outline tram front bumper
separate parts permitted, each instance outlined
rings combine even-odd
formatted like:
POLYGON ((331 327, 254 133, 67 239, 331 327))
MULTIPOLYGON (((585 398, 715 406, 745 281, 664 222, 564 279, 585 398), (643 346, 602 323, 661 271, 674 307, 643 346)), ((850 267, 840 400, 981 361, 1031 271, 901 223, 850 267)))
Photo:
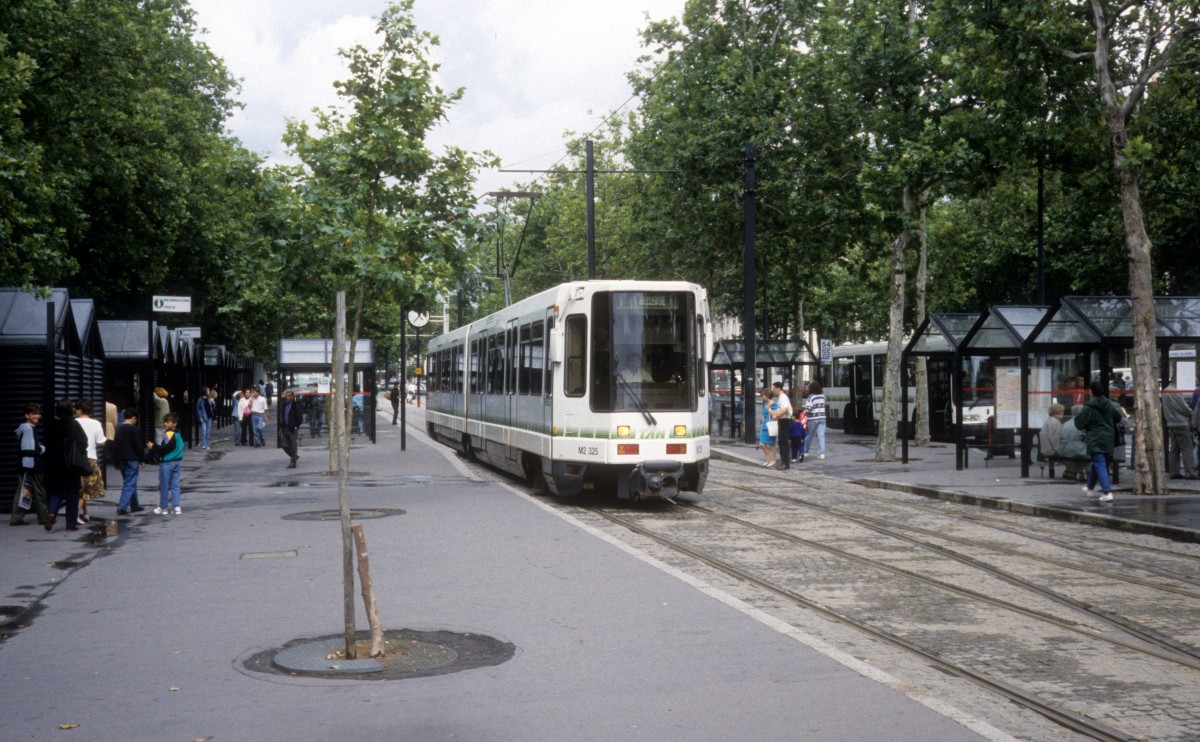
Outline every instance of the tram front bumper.
POLYGON ((679 494, 680 481, 685 477, 684 465, 680 462, 667 460, 642 462, 635 466, 629 474, 618 478, 618 497, 624 499, 659 498, 673 498, 679 494))

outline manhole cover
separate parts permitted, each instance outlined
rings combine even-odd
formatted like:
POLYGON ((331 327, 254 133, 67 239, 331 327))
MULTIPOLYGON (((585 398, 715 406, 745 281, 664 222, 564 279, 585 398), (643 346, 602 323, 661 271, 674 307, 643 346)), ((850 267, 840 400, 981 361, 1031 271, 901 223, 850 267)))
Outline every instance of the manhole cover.
MULTIPOLYGON (((350 517, 356 520, 376 519, 405 514, 405 510, 397 508, 351 508, 350 517)), ((336 510, 323 510, 319 511, 308 511, 283 515, 282 519, 287 520, 310 521, 336 521, 340 519, 340 512, 336 510)))
POLYGON ((485 635, 444 631, 422 631, 403 629, 384 632, 386 654, 379 658, 361 657, 370 633, 361 630, 357 635, 360 658, 348 661, 343 658, 344 640, 341 635, 295 640, 282 647, 256 653, 244 662, 244 667, 253 672, 306 677, 344 678, 359 680, 393 680, 434 676, 501 664, 515 656, 515 645, 485 635))

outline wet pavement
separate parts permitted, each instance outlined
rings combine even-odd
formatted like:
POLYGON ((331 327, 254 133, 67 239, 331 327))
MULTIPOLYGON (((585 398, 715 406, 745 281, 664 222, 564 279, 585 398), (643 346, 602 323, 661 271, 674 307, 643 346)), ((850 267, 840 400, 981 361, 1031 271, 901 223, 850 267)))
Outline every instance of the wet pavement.
MULTIPOLYGON (((1123 469, 1120 485, 1114 486, 1114 502, 1101 503, 1084 495, 1082 483, 1063 478, 1061 466, 1055 468, 1059 478, 1049 479, 1046 470, 1034 462, 1028 478, 1021 478, 1020 459, 1003 456, 987 460, 980 449, 970 449, 965 469, 956 470, 953 444, 934 443, 931 447, 909 448, 909 463, 875 461, 875 439, 830 431, 826 437, 826 459, 818 460, 814 452, 790 470, 788 476, 819 475, 856 483, 1033 515, 1077 522, 1188 541, 1200 541, 1200 480, 1171 480, 1172 490, 1168 496, 1143 496, 1130 494, 1134 471, 1123 469)), ((763 455, 750 444, 726 439, 713 439, 713 456, 759 466, 763 455)))

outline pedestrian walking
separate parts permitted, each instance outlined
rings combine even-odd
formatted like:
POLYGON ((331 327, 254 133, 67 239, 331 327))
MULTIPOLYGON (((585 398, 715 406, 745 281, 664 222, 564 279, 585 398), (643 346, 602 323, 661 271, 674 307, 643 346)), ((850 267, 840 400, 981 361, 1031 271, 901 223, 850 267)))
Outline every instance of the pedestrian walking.
POLYGON ((75 415, 74 403, 67 398, 56 403, 54 423, 46 438, 45 466, 45 481, 48 497, 47 515, 44 524, 45 530, 51 531, 56 521, 58 510, 65 506, 65 531, 78 531, 78 523, 81 474, 70 462, 86 460, 87 438, 75 415))
POLYGON ((295 398, 294 394, 290 389, 283 393, 279 418, 279 436, 284 452, 288 454, 290 461, 287 468, 297 468, 298 454, 299 429, 303 422, 303 411, 300 404, 295 398))
POLYGON ((389 393, 389 398, 393 411, 393 417, 392 424, 397 426, 400 407, 400 403, 403 393, 400 387, 399 381, 396 381, 389 393))
POLYGON ((252 406, 251 407, 253 387, 247 387, 243 392, 239 410, 239 417, 241 421, 241 434, 240 439, 242 447, 252 445, 253 441, 252 406))
POLYGON ((196 408, 195 412, 200 432, 200 443, 203 450, 209 449, 211 427, 215 416, 215 406, 210 395, 210 390, 205 386, 196 402, 196 408))
POLYGON ((250 404, 249 406, 251 417, 251 427, 253 435, 253 441, 252 445, 255 447, 261 447, 265 446, 263 434, 264 429, 267 422, 267 406, 266 399, 260 393, 257 388, 251 388, 250 404))
POLYGON ((46 449, 40 438, 38 427, 42 417, 41 406, 36 403, 29 403, 24 406, 24 421, 15 430, 19 448, 18 471, 18 488, 13 503, 10 526, 28 525, 24 516, 31 510, 35 512, 38 524, 44 525, 48 515, 44 477, 44 458, 46 449), (22 502, 27 495, 28 502, 22 502))
POLYGON ((118 502, 117 515, 122 516, 132 512, 139 512, 145 509, 140 505, 137 494, 137 485, 141 470, 145 462, 145 450, 142 445, 136 408, 128 408, 125 412, 124 422, 118 427, 114 443, 114 460, 121 471, 123 479, 121 496, 118 502))
POLYGON ((99 465, 99 456, 107 440, 101 422, 91 417, 93 410, 93 402, 89 397, 75 401, 74 406, 75 415, 86 436, 86 455, 92 471, 81 477, 80 503, 78 524, 82 525, 90 520, 87 503, 91 500, 104 498, 105 488, 103 471, 99 465))
POLYGON ((157 443, 149 440, 146 444, 146 450, 159 464, 159 506, 152 511, 159 516, 171 513, 177 515, 181 514, 180 492, 180 471, 185 448, 182 436, 177 433, 176 428, 179 418, 175 413, 168 413, 164 419, 165 436, 157 443))
POLYGON ((1112 490, 1108 469, 1115 447, 1117 426, 1123 419, 1119 406, 1108 398, 1103 383, 1098 380, 1091 383, 1089 388, 1092 396, 1088 400, 1075 420, 1077 428, 1083 432, 1088 456, 1092 457, 1084 492, 1089 497, 1095 496, 1095 488, 1098 482, 1102 493, 1096 498, 1101 502, 1109 502, 1113 500, 1112 490))

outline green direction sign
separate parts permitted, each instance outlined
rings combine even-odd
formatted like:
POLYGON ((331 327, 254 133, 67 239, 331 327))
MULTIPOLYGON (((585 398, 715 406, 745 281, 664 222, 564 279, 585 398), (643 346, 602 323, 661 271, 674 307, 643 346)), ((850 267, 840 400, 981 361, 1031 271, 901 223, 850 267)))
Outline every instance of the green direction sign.
POLYGON ((186 313, 191 312, 191 296, 153 296, 152 307, 154 312, 165 312, 186 313))

